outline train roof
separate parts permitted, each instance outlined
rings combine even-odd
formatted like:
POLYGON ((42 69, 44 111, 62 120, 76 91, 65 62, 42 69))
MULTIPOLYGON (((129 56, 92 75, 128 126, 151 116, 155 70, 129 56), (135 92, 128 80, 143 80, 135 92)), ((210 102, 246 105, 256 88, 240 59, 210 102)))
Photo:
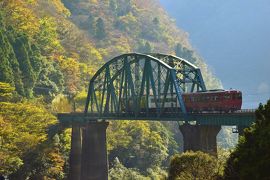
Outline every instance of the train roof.
POLYGON ((200 91, 189 93, 183 93, 186 94, 203 93, 215 93, 226 92, 230 93, 231 92, 241 92, 241 91, 233 89, 228 90, 220 89, 211 89, 213 90, 200 91))

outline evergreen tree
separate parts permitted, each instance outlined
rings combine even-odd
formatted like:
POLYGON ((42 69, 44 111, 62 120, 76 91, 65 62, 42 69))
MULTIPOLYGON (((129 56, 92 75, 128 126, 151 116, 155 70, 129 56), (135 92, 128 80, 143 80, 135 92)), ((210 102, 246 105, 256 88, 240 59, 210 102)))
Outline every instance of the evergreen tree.
POLYGON ((153 51, 153 47, 151 45, 147 40, 146 42, 142 41, 144 42, 139 42, 139 45, 137 51, 141 53, 151 53, 153 51))
POLYGON ((261 104, 256 112, 256 120, 255 124, 248 128, 244 130, 244 135, 240 137, 240 140, 234 152, 232 152, 227 162, 224 172, 224 179, 229 179, 233 180, 238 179, 269 179, 270 175, 269 166, 270 168, 270 145, 269 141, 270 137, 270 99, 265 106, 261 104))
POLYGON ((90 12, 89 15, 85 23, 84 24, 84 25, 86 29, 90 34, 94 33, 96 29, 95 28, 95 18, 90 12))
POLYGON ((158 25, 157 26, 161 23, 160 22, 158 18, 156 16, 153 20, 154 25, 158 25))
POLYGON ((0 68, 0 81, 5 82, 13 83, 14 79, 13 78, 13 74, 11 66, 9 60, 10 48, 8 48, 10 45, 6 36, 4 36, 3 32, 0 28, 0 61, 1 59, 0 68))
POLYGON ((194 53, 193 51, 188 49, 185 47, 184 47, 179 43, 178 42, 175 48, 175 52, 176 56, 183 58, 187 60, 192 63, 195 63, 196 59, 195 57, 194 59, 193 53, 194 53))
POLYGON ((102 18, 98 18, 96 22, 96 37, 97 39, 101 39, 105 38, 106 35, 104 22, 102 18))
POLYGON ((182 45, 179 43, 178 42, 175 48, 175 52, 176 56, 181 57, 182 55, 182 45))
POLYGON ((109 4, 110 6, 110 8, 114 13, 117 9, 117 4, 115 0, 110 0, 109 4))
POLYGON ((24 86, 25 96, 28 97, 32 97, 33 93, 33 89, 36 78, 30 61, 29 54, 29 53, 31 50, 27 37, 23 35, 22 35, 17 38, 16 39, 13 45, 13 48, 15 52, 17 60, 18 60, 20 69, 22 73, 22 81, 24 86))

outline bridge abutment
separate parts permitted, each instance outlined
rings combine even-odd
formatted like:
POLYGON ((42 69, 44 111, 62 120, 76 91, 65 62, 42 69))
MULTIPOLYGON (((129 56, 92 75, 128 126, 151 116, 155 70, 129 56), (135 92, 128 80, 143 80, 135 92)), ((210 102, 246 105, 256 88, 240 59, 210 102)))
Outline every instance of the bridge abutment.
POLYGON ((216 137, 220 130, 221 130, 221 126, 203 125, 195 125, 185 124, 181 126, 180 125, 180 130, 183 136, 184 144, 184 151, 192 150, 193 151, 201 151, 212 154, 216 154, 217 152, 217 146, 216 137))
POLYGON ((80 157, 82 158, 81 162, 81 180, 108 180, 108 163, 107 156, 106 135, 106 130, 108 126, 108 122, 103 121, 101 122, 89 122, 83 130, 82 156, 80 157))

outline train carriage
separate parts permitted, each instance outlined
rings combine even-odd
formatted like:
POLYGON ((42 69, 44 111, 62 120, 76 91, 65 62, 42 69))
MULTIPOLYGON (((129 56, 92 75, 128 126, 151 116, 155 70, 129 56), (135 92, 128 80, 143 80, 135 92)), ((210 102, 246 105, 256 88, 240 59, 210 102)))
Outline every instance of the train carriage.
MULTIPOLYGON (((211 90, 209 91, 201 91, 193 93, 183 93, 182 97, 184 101, 187 112, 213 112, 217 111, 220 112, 231 112, 236 111, 241 109, 242 103, 242 95, 241 91, 235 90, 211 90)), ((152 95, 149 96, 148 99, 144 95, 141 99, 140 106, 140 111, 146 111, 147 109, 146 105, 148 104, 148 111, 153 112, 157 111, 157 107, 164 107, 165 112, 173 111, 173 112, 177 111, 181 111, 179 103, 175 93, 168 93, 165 99, 164 95, 160 95, 159 99, 155 100, 154 96, 152 95)), ((127 108, 122 108, 130 112, 134 111, 133 102, 131 98, 127 102, 127 108)))
MULTIPOLYGON (((204 91, 192 93, 185 93, 183 94, 183 98, 186 108, 187 111, 189 112, 220 111, 227 112, 231 112, 242 109, 241 108, 242 102, 242 95, 241 91, 233 90, 212 90, 208 91, 204 91)), ((168 94, 164 102, 164 108, 172 108, 170 109, 180 108, 180 106, 175 94, 171 95, 172 94, 168 94)), ((151 109, 156 108, 156 103, 153 96, 149 96, 149 101, 148 101, 150 110, 151 109)), ((163 100, 161 97, 159 104, 160 107, 163 101, 163 100)))

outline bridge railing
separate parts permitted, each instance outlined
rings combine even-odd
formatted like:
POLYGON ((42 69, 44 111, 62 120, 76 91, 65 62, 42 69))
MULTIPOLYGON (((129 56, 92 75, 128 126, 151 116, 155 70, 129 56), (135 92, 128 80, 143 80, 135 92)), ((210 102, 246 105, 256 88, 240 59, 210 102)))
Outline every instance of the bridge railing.
POLYGON ((234 112, 236 113, 256 113, 254 112, 258 109, 242 109, 240 110, 234 112))

